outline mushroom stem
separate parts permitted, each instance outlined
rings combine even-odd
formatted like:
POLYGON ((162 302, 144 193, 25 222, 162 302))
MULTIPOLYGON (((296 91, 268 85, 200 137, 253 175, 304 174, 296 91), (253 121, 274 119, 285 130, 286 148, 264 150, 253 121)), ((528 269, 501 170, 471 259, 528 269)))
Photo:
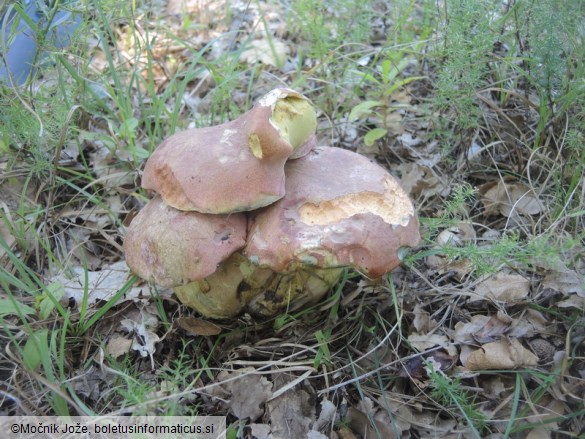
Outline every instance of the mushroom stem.
POLYGON ((309 267, 288 273, 277 273, 269 269, 256 266, 238 251, 219 266, 215 273, 202 280, 175 287, 174 291, 181 302, 208 317, 217 318, 229 318, 237 315, 244 309, 255 315, 271 316, 283 311, 292 311, 310 303, 315 303, 324 296, 339 279, 343 269, 313 269, 309 267))

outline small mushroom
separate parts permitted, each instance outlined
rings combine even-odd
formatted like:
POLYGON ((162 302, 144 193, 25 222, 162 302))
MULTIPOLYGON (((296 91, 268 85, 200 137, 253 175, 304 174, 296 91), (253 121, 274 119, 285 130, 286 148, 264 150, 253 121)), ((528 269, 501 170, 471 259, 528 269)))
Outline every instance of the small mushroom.
POLYGON ((261 98, 252 109, 235 120, 216 126, 192 129, 177 133, 165 140, 154 152, 146 163, 141 185, 146 189, 153 190, 161 195, 166 204, 181 210, 218 214, 252 210, 272 203, 284 196, 284 163, 290 158, 300 157, 308 152, 315 144, 316 117, 314 108, 307 98, 295 91, 283 88, 273 90, 261 98))
POLYGON ((251 213, 249 224, 248 241, 243 252, 255 265, 269 268, 277 272, 293 272, 301 267, 330 268, 350 266, 376 279, 399 265, 402 247, 414 247, 420 240, 419 227, 412 202, 396 180, 383 168, 360 155, 340 148, 318 147, 303 157, 288 162, 285 169, 286 177, 286 196, 272 205, 251 213))
POLYGON ((245 245, 246 231, 246 216, 241 213, 229 215, 208 215, 195 212, 180 211, 165 204, 160 197, 156 197, 147 204, 133 220, 129 227, 124 243, 127 265, 142 278, 156 283, 164 287, 172 287, 207 277, 216 271, 219 264, 245 245))

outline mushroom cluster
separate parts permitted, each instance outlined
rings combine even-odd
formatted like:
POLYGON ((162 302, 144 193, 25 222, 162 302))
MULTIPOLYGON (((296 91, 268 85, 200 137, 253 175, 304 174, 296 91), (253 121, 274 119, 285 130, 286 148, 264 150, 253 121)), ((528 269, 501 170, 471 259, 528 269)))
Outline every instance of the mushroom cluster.
POLYGON ((141 277, 165 287, 172 287, 180 300, 205 316, 215 318, 230 318, 245 310, 257 315, 268 316, 318 301, 338 281, 344 267, 352 267, 372 278, 380 277, 400 264, 401 248, 416 246, 420 238, 418 223, 412 203, 397 181, 385 169, 356 153, 335 147, 315 146, 316 113, 309 100, 292 89, 275 89, 262 97, 252 109, 235 120, 221 125, 184 131, 171 136, 158 147, 146 163, 141 185, 158 193, 134 219, 129 227, 124 246, 128 266, 141 277))

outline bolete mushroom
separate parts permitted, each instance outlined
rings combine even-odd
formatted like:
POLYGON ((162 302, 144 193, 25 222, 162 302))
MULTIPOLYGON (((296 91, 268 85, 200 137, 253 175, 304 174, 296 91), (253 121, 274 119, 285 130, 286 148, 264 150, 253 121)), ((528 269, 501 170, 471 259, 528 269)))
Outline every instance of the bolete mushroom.
POLYGON ((254 314, 271 315, 319 300, 338 280, 344 267, 352 267, 372 277, 379 277, 395 268, 400 262, 401 248, 415 246, 420 238, 418 224, 413 205, 396 180, 383 168, 356 153, 337 148, 319 147, 299 159, 288 161, 285 167, 286 179, 286 195, 276 203, 249 213, 248 241, 243 251, 232 255, 211 277, 174 288, 180 300, 206 315, 214 317, 230 317, 246 309, 254 314))
POLYGON ((314 108, 307 98, 292 90, 283 88, 273 90, 262 97, 252 109, 235 120, 216 126, 186 130, 175 134, 164 141, 154 152, 146 163, 141 185, 146 189, 153 190, 161 195, 165 203, 178 209, 216 214, 246 211, 269 205, 284 196, 284 164, 290 158, 300 157, 308 152, 315 144, 316 117, 314 108))
POLYGON ((271 315, 317 301, 338 281, 344 267, 352 267, 371 277, 379 277, 398 266, 401 248, 415 246, 420 238, 414 207, 395 179, 384 169, 358 154, 338 148, 324 147, 314 148, 316 121, 315 111, 309 101, 297 92, 286 89, 276 89, 263 96, 252 110, 233 121, 217 126, 185 131, 173 135, 158 147, 146 164, 142 185, 159 193, 135 218, 129 228, 124 244, 128 265, 137 275, 166 287, 173 286, 179 299, 205 316, 219 318, 233 317, 245 309, 257 314, 271 315))
POLYGON ((208 215, 195 212, 180 211, 165 204, 160 197, 155 197, 139 212, 130 225, 124 243, 127 265, 142 278, 156 283, 164 287, 172 287, 193 281, 203 279, 216 272, 219 264, 245 245, 246 231, 246 216, 241 213, 226 215, 208 215))

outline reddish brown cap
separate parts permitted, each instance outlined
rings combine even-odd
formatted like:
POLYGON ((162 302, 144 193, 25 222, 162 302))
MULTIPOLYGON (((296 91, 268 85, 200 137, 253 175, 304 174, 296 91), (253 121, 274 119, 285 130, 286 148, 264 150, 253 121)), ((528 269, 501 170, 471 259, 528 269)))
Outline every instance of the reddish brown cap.
POLYGON ((400 263, 399 248, 416 246, 420 239, 419 228, 413 204, 394 178, 383 168, 360 155, 340 148, 318 147, 302 158, 289 161, 285 167, 286 179, 286 196, 275 204, 251 213, 248 238, 244 253, 253 263, 270 268, 278 272, 290 272, 301 266, 330 267, 351 266, 372 277, 378 277, 395 268, 400 263))
POLYGON ((236 251, 244 246, 246 234, 246 218, 244 214, 219 215, 207 215, 196 212, 179 211, 165 204, 160 197, 156 197, 147 204, 134 219, 130 225, 124 243, 127 264, 134 272, 145 280, 152 281, 164 287, 180 285, 191 281, 203 279, 216 271, 218 265, 236 251))
POLYGON ((248 112, 233 121, 217 126, 187 130, 171 136, 158 147, 146 163, 142 180, 142 187, 158 192, 166 203, 178 209, 218 214, 251 210, 268 205, 284 196, 284 163, 290 156, 297 157, 307 153, 315 142, 316 115, 312 105, 303 95, 289 89, 276 89, 266 95, 248 112))

